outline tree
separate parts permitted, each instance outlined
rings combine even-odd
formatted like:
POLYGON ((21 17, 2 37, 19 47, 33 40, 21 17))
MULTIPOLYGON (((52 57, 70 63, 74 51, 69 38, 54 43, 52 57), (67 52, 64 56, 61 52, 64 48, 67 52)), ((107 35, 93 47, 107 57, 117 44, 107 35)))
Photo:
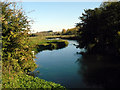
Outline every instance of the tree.
MULTIPOLYGON (((44 80, 37 77, 29 76, 27 75, 29 71, 33 71, 35 69, 36 65, 34 60, 32 59, 34 58, 31 51, 31 47, 28 42, 29 42, 28 33, 30 31, 29 22, 27 19, 27 15, 26 17, 25 14, 21 9, 16 9, 16 4, 7 2, 0 2, 0 6, 2 6, 2 15, 0 18, 2 21, 2 58, 2 88, 36 88, 45 89, 47 88, 54 89, 56 88, 63 89, 65 88, 59 85, 61 84, 57 84, 50 82, 48 82, 44 80), (11 6, 14 5, 13 7, 11 6)), ((1 79, 0 81, 1 83, 1 79)))
POLYGON ((64 28, 62 31, 62 34, 65 34, 66 32, 66 30, 64 28))
POLYGON ((107 3, 103 4, 98 8, 85 10, 85 13, 82 14, 82 17, 79 18, 83 21, 76 25, 82 28, 79 29, 78 37, 79 37, 78 43, 79 41, 79 45, 78 47, 87 49, 88 52, 95 53, 106 53, 120 55, 117 53, 120 53, 120 36, 118 34, 120 26, 120 20, 119 15, 120 17, 120 10, 119 12, 120 6, 120 2, 105 2, 107 3))
POLYGON ((21 71, 26 73, 35 69, 36 65, 33 59, 33 55, 32 55, 30 46, 28 44, 29 40, 28 36, 28 32, 30 31, 29 21, 27 20, 27 16, 25 16, 25 13, 20 9, 16 9, 16 5, 15 3, 7 2, 1 2, 2 10, 2 18, 1 16, 2 24, 2 56, 3 74, 8 73, 21 72, 21 71))

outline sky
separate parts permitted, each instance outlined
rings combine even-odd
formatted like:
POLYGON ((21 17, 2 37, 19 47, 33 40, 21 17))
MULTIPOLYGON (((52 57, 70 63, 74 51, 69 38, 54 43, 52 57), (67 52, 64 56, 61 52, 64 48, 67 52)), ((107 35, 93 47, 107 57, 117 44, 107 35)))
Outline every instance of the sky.
POLYGON ((80 21, 79 17, 83 15, 82 14, 84 11, 84 9, 93 9, 100 6, 101 2, 22 2, 22 6, 24 11, 25 11, 27 16, 32 20, 34 21, 32 25, 31 23, 31 28, 32 32, 48 31, 49 30, 58 31, 62 31, 62 29, 74 28, 76 24, 76 23, 80 22, 80 21))

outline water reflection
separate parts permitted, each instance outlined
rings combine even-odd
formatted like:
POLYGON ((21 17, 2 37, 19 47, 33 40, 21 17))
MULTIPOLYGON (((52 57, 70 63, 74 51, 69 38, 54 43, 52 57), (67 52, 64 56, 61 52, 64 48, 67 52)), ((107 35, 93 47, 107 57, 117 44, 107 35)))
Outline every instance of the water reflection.
POLYGON ((68 47, 57 50, 53 50, 53 51, 48 50, 40 52, 36 55, 36 64, 40 67, 36 68, 35 72, 38 71, 41 73, 34 73, 37 75, 34 75, 40 78, 48 81, 52 81, 53 82, 58 83, 68 88, 76 88, 91 88, 95 87, 99 88, 104 87, 104 88, 109 87, 119 87, 119 85, 120 77, 119 79, 120 73, 120 58, 119 58, 112 56, 93 55, 84 55, 76 54, 76 53, 81 51, 84 54, 83 50, 80 49, 73 45, 73 44, 77 45, 77 43, 78 42, 69 40, 69 44, 68 47), (78 72, 79 69, 79 74, 78 72), (76 64, 75 62, 76 60, 76 64))
POLYGON ((88 87, 106 88, 113 88, 120 87, 119 83, 120 79, 120 58, 114 56, 110 56, 94 55, 84 55, 81 59, 81 56, 77 61, 80 65, 78 66, 80 66, 79 70, 79 74, 83 76, 83 81, 87 86, 88 87))

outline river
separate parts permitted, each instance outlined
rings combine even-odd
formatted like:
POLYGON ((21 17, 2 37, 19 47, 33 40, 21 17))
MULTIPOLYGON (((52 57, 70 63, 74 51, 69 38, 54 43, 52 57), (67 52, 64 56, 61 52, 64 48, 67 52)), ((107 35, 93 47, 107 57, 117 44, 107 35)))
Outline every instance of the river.
POLYGON ((102 60, 102 56, 96 56, 82 57, 82 55, 76 53, 81 51, 81 49, 75 48, 77 47, 72 44, 78 44, 76 41, 72 40, 68 40, 69 44, 67 47, 61 49, 55 50, 49 51, 51 50, 46 50, 38 53, 37 55, 36 53, 36 63, 38 66, 39 67, 34 70, 41 72, 36 75, 36 76, 42 79, 44 79, 48 81, 52 81, 53 82, 58 83, 68 88, 94 88, 111 87, 115 87, 119 86, 119 83, 118 83, 120 80, 119 75, 120 77, 120 65, 116 63, 113 63, 111 59, 113 58, 110 58, 109 63, 106 60, 108 59, 108 57, 106 58, 104 57, 105 60, 102 60))
POLYGON ((77 47, 72 44, 77 44, 77 42, 73 40, 68 40, 69 43, 67 47, 61 49, 55 50, 51 50, 53 51, 48 50, 40 52, 36 55, 36 64, 39 65, 37 69, 34 71, 38 71, 40 72, 37 76, 42 79, 44 79, 48 81, 52 81, 58 83, 59 83, 64 86, 71 88, 74 88, 85 87, 85 86, 82 80, 82 74, 81 77, 78 73, 79 66, 77 62, 76 62, 79 57, 81 57, 81 55, 76 53, 81 51, 79 50, 81 49, 75 48, 77 47))

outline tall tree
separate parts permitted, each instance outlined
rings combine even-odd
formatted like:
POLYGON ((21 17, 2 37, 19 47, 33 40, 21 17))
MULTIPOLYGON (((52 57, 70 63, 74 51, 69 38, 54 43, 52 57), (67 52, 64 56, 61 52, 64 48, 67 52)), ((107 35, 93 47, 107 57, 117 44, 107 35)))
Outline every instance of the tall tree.
POLYGON ((6 73, 20 72, 20 71, 24 72, 28 72, 34 70, 34 69, 36 66, 36 65, 33 59, 33 55, 32 55, 30 46, 28 44, 28 32, 30 31, 29 22, 27 19, 27 17, 24 12, 20 9, 16 9, 16 4, 14 3, 6 2, 2 2, 1 1, 0 6, 2 6, 2 18, 1 16, 2 24, 2 54, 3 70, 3 74, 6 73))
POLYGON ((106 53, 117 54, 118 56, 120 45, 120 36, 118 34, 120 26, 120 17, 119 19, 120 13, 120 2, 105 2, 107 3, 103 3, 99 8, 85 10, 85 13, 82 14, 82 17, 79 18, 83 21, 77 24, 79 25, 76 26, 82 27, 79 30, 78 36, 79 38, 78 43, 79 41, 79 47, 87 49, 88 52, 94 53, 98 52, 99 53, 106 53))

